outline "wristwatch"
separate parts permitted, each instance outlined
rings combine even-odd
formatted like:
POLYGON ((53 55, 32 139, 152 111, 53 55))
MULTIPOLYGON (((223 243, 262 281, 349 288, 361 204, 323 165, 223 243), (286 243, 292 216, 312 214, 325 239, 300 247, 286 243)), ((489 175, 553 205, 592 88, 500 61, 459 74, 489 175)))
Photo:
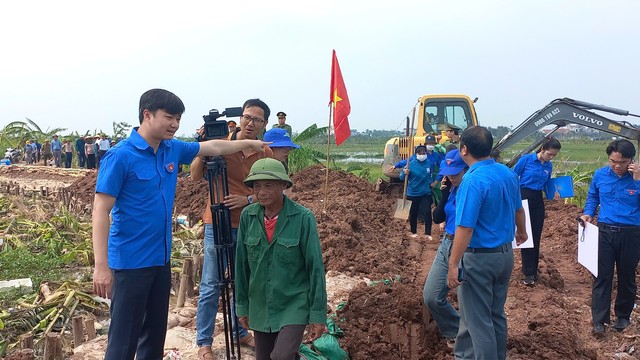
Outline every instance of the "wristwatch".
POLYGON ((252 195, 248 195, 247 198, 248 204, 252 204, 254 201, 254 199, 252 195))

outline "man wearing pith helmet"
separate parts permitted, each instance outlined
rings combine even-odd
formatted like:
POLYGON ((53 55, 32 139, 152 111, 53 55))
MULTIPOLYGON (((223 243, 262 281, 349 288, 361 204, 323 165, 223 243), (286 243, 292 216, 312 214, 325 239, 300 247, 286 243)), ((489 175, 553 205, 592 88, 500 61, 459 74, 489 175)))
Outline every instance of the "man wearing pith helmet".
POLYGON ((281 162, 271 158, 263 158, 254 163, 244 183, 253 189, 257 201, 242 210, 238 232, 235 270, 236 298, 236 314, 244 328, 254 329, 256 360, 285 359, 295 359, 306 328, 309 342, 318 338, 326 331, 327 298, 326 294, 325 273, 315 217, 311 211, 285 196, 282 191, 294 185, 281 162))

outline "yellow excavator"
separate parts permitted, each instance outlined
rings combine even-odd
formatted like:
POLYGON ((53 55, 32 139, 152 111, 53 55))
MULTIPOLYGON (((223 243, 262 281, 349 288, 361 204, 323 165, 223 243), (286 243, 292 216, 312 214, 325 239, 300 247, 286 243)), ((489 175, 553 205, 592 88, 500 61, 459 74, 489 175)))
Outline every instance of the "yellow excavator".
POLYGON ((410 118, 406 118, 406 136, 392 138, 386 142, 384 150, 384 158, 381 172, 395 182, 399 177, 400 169, 392 168, 397 162, 408 158, 411 151, 414 147, 425 142, 425 137, 429 134, 441 135, 440 144, 448 140, 445 130, 448 125, 453 125, 463 130, 468 127, 479 125, 474 105, 478 98, 471 100, 467 95, 453 94, 422 95, 418 100, 416 111, 417 116, 415 133, 413 139, 413 144, 410 144, 410 118))

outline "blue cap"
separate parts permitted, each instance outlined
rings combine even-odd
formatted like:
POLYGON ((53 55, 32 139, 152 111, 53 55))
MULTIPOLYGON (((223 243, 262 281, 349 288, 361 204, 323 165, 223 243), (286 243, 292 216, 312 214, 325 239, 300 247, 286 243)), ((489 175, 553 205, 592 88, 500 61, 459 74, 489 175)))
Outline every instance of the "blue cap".
POLYGON ((463 170, 468 167, 467 165, 461 157, 458 149, 454 149, 445 155, 445 166, 440 170, 439 175, 446 176, 453 175, 457 175, 463 170))
POLYGON ((273 128, 265 132, 263 139, 266 142, 271 142, 273 143, 267 146, 271 147, 285 147, 300 148, 300 146, 292 142, 291 138, 286 130, 281 128, 273 128))

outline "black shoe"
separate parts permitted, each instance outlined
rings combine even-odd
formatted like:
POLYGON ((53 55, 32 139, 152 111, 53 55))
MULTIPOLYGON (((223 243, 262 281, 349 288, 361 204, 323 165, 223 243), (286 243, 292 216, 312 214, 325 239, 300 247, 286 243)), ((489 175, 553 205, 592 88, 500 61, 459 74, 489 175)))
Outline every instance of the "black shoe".
POLYGON ((595 337, 603 337, 605 334, 605 327, 603 323, 596 323, 593 328, 592 333, 595 337))
POLYGON ((533 286, 535 283, 535 277, 532 275, 527 275, 529 276, 525 276, 524 280, 524 284, 528 286, 533 286))
POLYGON ((619 331, 623 331, 630 323, 629 319, 620 317, 618 317, 616 321, 613 325, 612 327, 616 330, 619 331))

